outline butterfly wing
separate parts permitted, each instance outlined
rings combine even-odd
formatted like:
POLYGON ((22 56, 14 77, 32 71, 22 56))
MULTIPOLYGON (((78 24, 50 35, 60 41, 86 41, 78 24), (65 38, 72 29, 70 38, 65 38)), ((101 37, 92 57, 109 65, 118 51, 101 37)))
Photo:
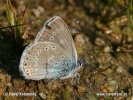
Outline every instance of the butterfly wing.
POLYGON ((59 45, 55 43, 51 42, 40 42, 32 44, 27 47, 26 48, 23 53, 20 61, 20 65, 19 68, 23 75, 27 79, 38 80, 46 78, 47 79, 54 78, 58 78, 62 76, 65 76, 73 66, 70 62, 70 57, 68 56, 66 51, 59 45), (66 66, 68 65, 72 67, 70 67, 66 66))
POLYGON ((75 47, 74 42, 72 38, 71 34, 67 26, 63 20, 59 17, 57 16, 55 16, 53 17, 45 23, 41 30, 38 33, 35 39, 35 43, 40 42, 46 42, 44 41, 53 42, 59 44, 63 49, 64 47, 64 49, 70 57, 71 61, 72 62, 77 64, 77 53, 75 47))

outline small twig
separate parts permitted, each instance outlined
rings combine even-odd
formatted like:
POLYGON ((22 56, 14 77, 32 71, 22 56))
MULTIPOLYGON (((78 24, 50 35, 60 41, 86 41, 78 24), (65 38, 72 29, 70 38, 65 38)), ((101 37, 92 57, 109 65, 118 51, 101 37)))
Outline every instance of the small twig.
POLYGON ((14 25, 5 27, 1 27, 0 30, 6 29, 9 28, 21 26, 25 25, 27 24, 21 24, 17 25, 14 25))

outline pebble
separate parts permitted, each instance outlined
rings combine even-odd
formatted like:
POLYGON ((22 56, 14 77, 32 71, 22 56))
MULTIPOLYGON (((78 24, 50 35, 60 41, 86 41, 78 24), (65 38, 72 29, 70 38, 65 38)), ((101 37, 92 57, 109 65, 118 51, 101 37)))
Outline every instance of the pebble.
POLYGON ((42 99, 46 100, 46 94, 43 93, 41 92, 40 91, 39 95, 42 99))
POLYGON ((119 73, 123 73, 123 70, 121 66, 120 66, 115 70, 119 73))
POLYGON ((112 74, 113 70, 109 68, 108 69, 101 73, 107 76, 110 76, 112 74))
POLYGON ((80 48, 84 43, 85 45, 84 35, 82 34, 77 34, 79 35, 76 35, 75 40, 76 46, 77 44, 80 48))
POLYGON ((102 39, 98 38, 96 38, 95 43, 96 45, 101 46, 105 45, 105 43, 102 39))
POLYGON ((44 8, 40 6, 38 6, 37 9, 33 9, 32 11, 35 16, 35 17, 39 18, 42 13, 44 12, 44 8))
POLYGON ((86 91, 85 87, 81 86, 78 86, 78 92, 80 93, 84 93, 86 91))
POLYGON ((75 44, 77 51, 77 52, 79 55, 84 53, 84 50, 82 49, 86 48, 85 42, 86 44, 87 39, 86 39, 84 34, 79 34, 78 35, 77 34, 75 38, 74 42, 75 40, 75 44))
POLYGON ((52 90, 52 91, 58 91, 58 92, 62 90, 60 88, 61 88, 62 85, 61 85, 61 82, 57 80, 55 80, 49 83, 48 83, 47 87, 48 87, 48 89, 52 90), (60 89, 60 90, 59 89, 60 89))
POLYGON ((104 52, 107 53, 111 52, 112 50, 110 46, 106 46, 104 49, 104 52))
POLYGON ((0 95, 1 97, 4 93, 4 88, 2 87, 0 87, 0 95))
POLYGON ((63 100, 71 100, 72 98, 72 91, 73 91, 71 87, 68 85, 67 84, 63 92, 63 100))

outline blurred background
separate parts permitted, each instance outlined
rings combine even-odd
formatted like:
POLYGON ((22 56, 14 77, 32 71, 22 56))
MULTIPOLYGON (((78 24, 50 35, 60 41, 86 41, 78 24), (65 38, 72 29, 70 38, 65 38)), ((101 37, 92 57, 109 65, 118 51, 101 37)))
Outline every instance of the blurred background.
POLYGON ((132 95, 133 95, 133 0, 0 0, 0 99, 15 100, 27 99, 28 100, 32 99, 61 100, 125 100, 129 100, 133 99, 132 95), (58 79, 53 81, 43 80, 37 81, 25 80, 22 76, 19 71, 19 61, 22 53, 24 49, 29 43, 33 41, 36 35, 39 30, 43 25, 45 21, 53 16, 60 16, 67 24, 70 30, 73 37, 78 54, 79 58, 80 59, 84 60, 83 67, 79 70, 80 78, 79 80, 70 78, 69 79, 61 80, 58 79), (4 94, 10 92, 23 92, 35 92, 37 96, 5 96, 4 94), (106 93, 103 95, 99 96, 101 93, 106 93), (115 94, 108 94, 113 93, 115 94))

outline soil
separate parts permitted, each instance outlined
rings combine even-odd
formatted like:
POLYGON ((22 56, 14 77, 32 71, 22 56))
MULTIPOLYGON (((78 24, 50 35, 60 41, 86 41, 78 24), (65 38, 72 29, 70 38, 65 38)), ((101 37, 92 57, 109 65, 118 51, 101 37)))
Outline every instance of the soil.
MULTIPOLYGON (((5 28, 9 26, 6 15, 5 7, 6 3, 0 0, 0 60, 0 100, 64 100, 133 100, 133 31, 131 27, 130 22, 126 13, 125 12, 127 11, 125 2, 119 0, 115 1, 111 0, 107 1, 98 0, 100 1, 84 0, 82 1, 80 0, 31 0, 26 11, 25 16, 24 25, 20 26, 15 26, 23 28, 21 32, 21 39, 18 40, 13 37, 15 33, 11 32, 11 27, 5 28), (19 70, 19 63, 22 53, 24 49, 29 43, 33 41, 39 29, 43 26, 44 22, 50 18, 55 15, 61 17, 67 24, 70 30, 73 37, 78 55, 79 60, 83 60, 82 66, 78 72, 80 77, 76 77, 64 79, 49 80, 45 79, 37 81, 30 80, 26 80, 22 75, 19 70), (30 93, 32 94, 26 95, 23 93, 30 93)), ((16 12, 18 18, 24 14, 24 11, 27 6, 28 2, 27 0, 21 0, 17 1, 11 0, 13 6, 16 12)))

